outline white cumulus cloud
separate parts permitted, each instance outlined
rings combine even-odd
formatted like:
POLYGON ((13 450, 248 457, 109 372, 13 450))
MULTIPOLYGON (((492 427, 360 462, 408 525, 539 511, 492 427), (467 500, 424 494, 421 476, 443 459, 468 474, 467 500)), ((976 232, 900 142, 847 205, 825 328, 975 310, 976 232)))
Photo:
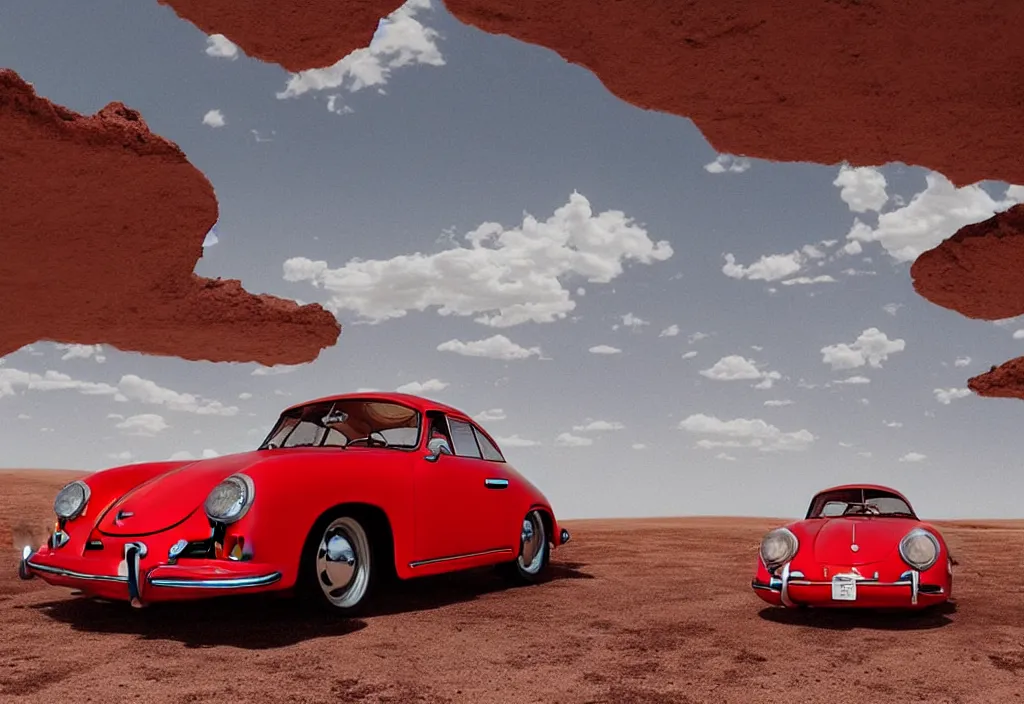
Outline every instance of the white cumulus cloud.
POLYGON ((777 254, 762 256, 759 260, 748 266, 738 265, 734 256, 731 252, 724 255, 726 262, 722 268, 722 272, 730 278, 754 280, 774 281, 788 277, 798 272, 802 267, 806 257, 798 250, 788 254, 777 254))
POLYGON ((223 127, 226 123, 223 113, 218 109, 213 109, 206 112, 201 122, 205 125, 215 128, 223 127))
POLYGON ((899 462, 904 462, 911 463, 924 461, 928 457, 922 453, 914 452, 909 452, 899 458, 899 462))
POLYGON ((601 432, 617 430, 621 430, 625 428, 623 423, 616 421, 593 420, 589 419, 586 424, 573 426, 573 431, 580 432, 601 432))
POLYGON ((922 253, 933 248, 952 235, 963 226, 984 220, 1016 203, 1018 191, 1012 185, 1007 191, 1004 200, 996 201, 978 184, 957 188, 944 175, 933 171, 926 174, 926 188, 917 194, 903 207, 879 215, 877 227, 873 228, 857 219, 847 237, 849 241, 878 242, 892 258, 900 262, 912 262, 922 253))
POLYGON ((958 388, 954 387, 945 389, 937 388, 933 390, 936 399, 940 404, 948 405, 954 400, 964 398, 971 395, 972 392, 967 388, 958 388))
POLYGON ((450 385, 448 382, 444 382, 436 378, 432 378, 424 382, 413 381, 399 386, 396 390, 398 393, 402 393, 414 395, 421 395, 427 393, 433 393, 442 391, 450 385))
POLYGON ((728 154, 719 154, 714 161, 704 165, 704 169, 708 172, 713 174, 730 173, 742 173, 748 170, 752 164, 749 159, 728 154))
POLYGON ((596 346, 590 347, 588 351, 593 354, 606 355, 620 354, 623 350, 611 346, 602 344, 596 346))
POLYGON ((299 364, 297 365, 276 365, 268 367, 264 366, 260 366, 254 369, 250 374, 254 376, 269 376, 293 373, 307 364, 299 364))
POLYGON ((806 450, 817 438, 806 429, 790 432, 782 432, 779 428, 760 419, 752 419, 738 418, 730 420, 724 420, 704 414, 693 414, 679 422, 679 428, 693 434, 709 436, 698 442, 698 446, 707 449, 718 447, 750 447, 766 452, 785 450, 806 450))
POLYGON ((772 388, 774 381, 781 379, 781 374, 776 371, 767 371, 759 369, 755 362, 740 355, 728 355, 717 361, 712 367, 699 371, 701 375, 713 380, 722 381, 753 380, 758 378, 762 381, 754 387, 763 389, 772 388))
POLYGON ((532 356, 541 356, 543 351, 538 347, 525 348, 513 342, 504 335, 497 334, 488 338, 469 342, 453 339, 438 345, 436 350, 451 352, 464 356, 486 358, 505 361, 526 359, 532 356))
POLYGON ((852 168, 844 164, 832 184, 841 188, 840 197, 849 207, 851 211, 861 213, 869 211, 880 211, 888 200, 888 195, 886 191, 887 182, 883 174, 877 169, 873 167, 860 167, 852 168))
POLYGON ((672 324, 665 328, 659 333, 659 337, 672 337, 680 335, 680 327, 676 324, 672 324))
POLYGON ((277 99, 293 98, 311 91, 342 89, 352 93, 368 88, 377 88, 379 92, 388 82, 395 70, 418 65, 439 67, 445 65, 445 60, 437 44, 439 33, 423 24, 417 17, 420 11, 431 9, 431 0, 409 0, 381 22, 369 45, 352 52, 330 67, 306 70, 291 75, 283 91, 277 93, 277 99))
POLYGON ((506 419, 507 416, 504 410, 500 408, 494 408, 483 411, 475 416, 474 417, 479 423, 494 422, 506 419))
POLYGON ((155 414, 138 414, 126 418, 122 421, 117 423, 115 427, 123 431, 126 435, 150 436, 154 436, 170 427, 162 416, 155 414))
POLYGON ((222 34, 212 34, 207 39, 207 46, 204 52, 209 56, 217 58, 224 58, 234 60, 238 58, 239 50, 237 46, 222 34))
POLYGON ((495 440, 501 447, 518 447, 522 448, 539 446, 541 443, 533 440, 521 437, 517 434, 512 434, 514 435, 503 437, 496 437, 495 440))
POLYGON ((555 438, 555 444, 564 447, 580 447, 592 445, 594 441, 592 438, 576 436, 564 431, 555 438))
POLYGON ((463 236, 470 246, 458 246, 432 254, 415 253, 386 260, 353 260, 334 270, 325 262, 295 256, 284 263, 284 279, 291 282, 308 281, 327 290, 326 307, 333 311, 353 310, 371 323, 400 317, 436 306, 440 315, 476 316, 475 322, 494 327, 508 327, 528 322, 550 322, 564 318, 577 306, 563 280, 580 276, 592 283, 609 283, 622 273, 627 260, 647 264, 668 259, 673 253, 668 241, 652 242, 646 231, 620 211, 606 211, 595 215, 587 198, 576 192, 543 223, 527 214, 519 227, 508 229, 497 223, 485 223, 463 236))
POLYGON ((840 343, 824 347, 820 350, 823 355, 823 362, 830 365, 833 370, 858 368, 866 364, 879 369, 883 361, 887 360, 889 355, 905 350, 905 340, 901 339, 890 340, 885 333, 874 327, 865 330, 859 335, 853 344, 840 343))
POLYGON ((103 354, 103 350, 102 346, 98 344, 94 345, 68 344, 59 343, 55 345, 58 350, 65 351, 60 360, 65 361, 73 359, 87 359, 94 358, 97 363, 103 363, 107 360, 103 354))

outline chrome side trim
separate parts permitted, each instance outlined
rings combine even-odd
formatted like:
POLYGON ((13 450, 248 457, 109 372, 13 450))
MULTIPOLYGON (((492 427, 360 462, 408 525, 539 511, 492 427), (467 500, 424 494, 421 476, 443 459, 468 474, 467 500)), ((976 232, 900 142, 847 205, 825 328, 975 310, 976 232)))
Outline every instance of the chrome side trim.
POLYGON ((512 554, 513 550, 509 548, 503 548, 478 552, 430 559, 412 562, 409 563, 409 567, 414 568, 436 563, 451 561, 502 553, 512 554))
POLYGON ((269 574, 251 577, 228 578, 222 579, 196 579, 174 578, 148 578, 149 584, 155 587, 176 588, 221 589, 253 588, 265 586, 275 583, 283 577, 279 571, 269 574))
POLYGON ((507 479, 495 478, 486 478, 484 481, 485 486, 490 489, 504 489, 509 486, 509 482, 507 479))
POLYGON ((58 576, 92 581, 99 581, 127 583, 128 579, 127 576, 113 575, 102 575, 82 573, 55 567, 33 563, 30 559, 26 563, 27 567, 35 571, 58 575, 58 576))

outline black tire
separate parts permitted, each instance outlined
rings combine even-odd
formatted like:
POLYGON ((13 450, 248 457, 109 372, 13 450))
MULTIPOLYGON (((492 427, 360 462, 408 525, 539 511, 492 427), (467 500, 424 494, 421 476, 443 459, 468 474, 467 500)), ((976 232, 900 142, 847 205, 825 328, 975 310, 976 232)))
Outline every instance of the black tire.
POLYGON ((514 584, 535 584, 546 580, 550 572, 550 538, 547 534, 547 528, 542 513, 535 509, 528 512, 523 522, 518 553, 516 559, 509 562, 500 563, 497 567, 500 574, 514 584))
POLYGON ((340 510, 329 514, 316 523, 307 539, 301 559, 297 593, 303 606, 319 613, 343 617, 354 617, 366 613, 380 583, 387 572, 385 560, 390 552, 383 544, 387 537, 379 530, 375 530, 374 522, 359 512, 340 510))

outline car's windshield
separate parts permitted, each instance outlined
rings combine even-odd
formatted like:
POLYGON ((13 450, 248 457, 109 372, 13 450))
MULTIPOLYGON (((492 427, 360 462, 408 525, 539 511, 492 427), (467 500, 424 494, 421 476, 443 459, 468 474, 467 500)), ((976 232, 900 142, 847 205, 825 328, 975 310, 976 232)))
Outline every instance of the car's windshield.
POLYGON ((374 400, 348 399, 306 405, 284 412, 260 449, 303 447, 384 447, 409 450, 418 446, 420 433, 420 414, 414 409, 394 402, 374 400))
POLYGON ((820 494, 814 499, 808 512, 807 518, 824 518, 857 515, 871 515, 914 518, 915 514, 905 500, 891 493, 875 489, 849 489, 820 494))

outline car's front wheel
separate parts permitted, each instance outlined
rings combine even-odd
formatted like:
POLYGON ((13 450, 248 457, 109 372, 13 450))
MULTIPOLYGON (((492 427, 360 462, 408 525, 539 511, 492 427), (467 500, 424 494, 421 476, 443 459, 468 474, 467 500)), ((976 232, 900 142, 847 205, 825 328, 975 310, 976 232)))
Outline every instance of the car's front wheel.
POLYGON ((303 599, 319 610, 353 617, 363 612, 376 585, 378 569, 372 538, 365 522, 354 516, 342 514, 329 517, 313 530, 307 543, 300 576, 303 599))
POLYGON ((535 509, 530 511, 522 521, 519 554, 515 560, 499 565, 499 569, 504 576, 514 582, 530 584, 542 581, 548 576, 550 560, 549 540, 541 512, 535 509))

